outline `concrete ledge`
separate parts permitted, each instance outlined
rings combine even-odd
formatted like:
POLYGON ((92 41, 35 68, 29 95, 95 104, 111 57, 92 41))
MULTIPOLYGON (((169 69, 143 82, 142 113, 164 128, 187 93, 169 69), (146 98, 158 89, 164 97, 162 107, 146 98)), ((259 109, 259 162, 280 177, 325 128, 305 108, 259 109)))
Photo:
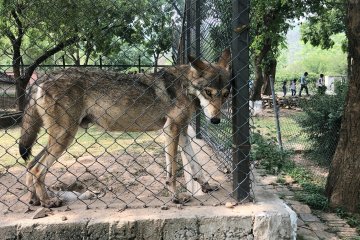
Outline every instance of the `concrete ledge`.
POLYGON ((38 219, 31 219, 31 214, 25 214, 20 218, 13 219, 10 215, 4 215, 0 221, 0 239, 121 239, 145 239, 149 240, 170 239, 250 239, 258 240, 271 239, 295 239, 296 221, 296 214, 281 201, 272 195, 264 193, 261 199, 266 200, 237 206, 233 208, 227 208, 223 206, 185 206, 182 210, 172 207, 168 210, 162 210, 158 208, 136 209, 128 209, 122 212, 116 212, 116 209, 99 209, 62 211, 54 210, 52 214, 44 218, 38 219))

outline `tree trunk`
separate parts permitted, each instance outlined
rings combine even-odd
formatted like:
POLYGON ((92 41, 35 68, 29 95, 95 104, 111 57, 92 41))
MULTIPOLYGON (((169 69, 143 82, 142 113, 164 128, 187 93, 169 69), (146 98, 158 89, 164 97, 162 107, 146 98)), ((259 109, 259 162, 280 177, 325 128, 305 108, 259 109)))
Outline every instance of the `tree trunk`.
POLYGON ((17 110, 20 111, 24 111, 26 104, 26 89, 28 81, 22 77, 18 78, 17 79, 16 84, 16 88, 17 102, 18 102, 17 106, 17 110))
POLYGON ((160 54, 156 53, 154 55, 154 73, 157 73, 158 67, 158 63, 159 55, 160 54))
POLYGON ((87 40, 85 47, 85 62, 84 64, 86 67, 89 63, 90 57, 94 49, 92 44, 88 41, 87 40))
POLYGON ((81 65, 80 62, 80 56, 79 49, 77 49, 76 52, 76 59, 75 64, 76 66, 80 66, 81 65))
POLYGON ((264 71, 264 82, 262 90, 263 95, 271 95, 270 77, 271 75, 275 80, 277 61, 276 59, 271 59, 268 64, 266 64, 264 71))
POLYGON ((348 50, 347 59, 347 79, 350 79, 352 74, 352 57, 349 52, 349 48, 348 50))
POLYGON ((261 62, 262 60, 260 56, 255 56, 254 67, 254 71, 255 79, 254 79, 252 95, 250 96, 250 100, 253 101, 261 100, 261 91, 263 83, 263 71, 261 62))
POLYGON ((21 42, 22 42, 21 38, 19 38, 12 42, 13 48, 13 60, 12 67, 13 69, 14 79, 16 83, 16 90, 17 106, 17 110, 19 111, 23 111, 25 106, 25 102, 26 84, 24 84, 24 79, 20 76, 22 76, 21 71, 21 65, 22 59, 20 50, 21 42))
POLYGON ((261 96, 263 84, 264 83, 263 70, 263 60, 266 59, 267 55, 268 55, 271 49, 271 42, 269 38, 264 44, 262 47, 261 51, 257 54, 255 54, 254 61, 254 71, 255 75, 253 92, 251 96, 250 95, 250 100, 254 101, 261 100, 261 96))
POLYGON ((339 141, 333 159, 326 185, 326 192, 329 198, 331 207, 342 207, 351 212, 359 212, 360 200, 360 163, 359 159, 360 153, 360 96, 360 30, 360 0, 348 0, 347 13, 347 35, 349 42, 349 48, 350 54, 353 58, 352 67, 352 72, 349 84, 348 94, 346 100, 339 141))

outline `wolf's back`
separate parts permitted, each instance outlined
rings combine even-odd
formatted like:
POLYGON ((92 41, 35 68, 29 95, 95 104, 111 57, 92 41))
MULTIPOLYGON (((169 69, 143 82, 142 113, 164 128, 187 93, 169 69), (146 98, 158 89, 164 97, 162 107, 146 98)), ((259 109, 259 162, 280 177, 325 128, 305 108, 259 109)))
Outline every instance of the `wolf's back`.
POLYGON ((25 110, 23 114, 21 128, 21 134, 19 144, 19 151, 21 156, 24 160, 28 160, 31 153, 31 149, 37 137, 38 132, 39 132, 42 125, 42 120, 39 114, 36 106, 36 102, 34 98, 33 94, 31 91, 30 96, 30 97, 26 106, 25 110))

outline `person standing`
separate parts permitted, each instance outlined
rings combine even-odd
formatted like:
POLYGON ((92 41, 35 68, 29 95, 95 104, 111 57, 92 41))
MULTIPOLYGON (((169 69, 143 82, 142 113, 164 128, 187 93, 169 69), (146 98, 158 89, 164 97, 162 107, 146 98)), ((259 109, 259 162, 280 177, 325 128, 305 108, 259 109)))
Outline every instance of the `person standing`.
POLYGON ((318 92, 318 94, 325 94, 326 88, 324 79, 324 75, 322 74, 320 74, 320 76, 316 83, 317 88, 318 92))
POLYGON ((287 92, 287 81, 283 81, 283 86, 282 87, 283 93, 283 97, 285 97, 287 92))
POLYGON ((297 79, 293 79, 291 82, 290 86, 291 92, 291 96, 295 96, 296 94, 296 83, 297 79))
POLYGON ((299 96, 301 97, 302 90, 305 89, 307 96, 309 96, 307 84, 307 80, 308 72, 305 72, 303 76, 301 77, 300 82, 301 87, 300 88, 299 96))

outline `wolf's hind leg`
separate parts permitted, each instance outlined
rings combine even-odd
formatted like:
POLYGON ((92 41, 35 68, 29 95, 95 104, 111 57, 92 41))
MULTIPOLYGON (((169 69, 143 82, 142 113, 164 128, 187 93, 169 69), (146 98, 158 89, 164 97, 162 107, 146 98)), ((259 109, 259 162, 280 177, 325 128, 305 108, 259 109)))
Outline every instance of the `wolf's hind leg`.
POLYGON ((33 174, 31 173, 30 172, 31 168, 35 165, 35 163, 39 161, 39 160, 44 154, 46 150, 46 148, 44 148, 34 159, 27 164, 27 168, 28 172, 26 174, 26 184, 28 188, 29 193, 30 191, 29 204, 30 204, 34 206, 39 206, 40 204, 40 200, 37 195, 36 192, 34 182, 33 174))
MULTIPOLYGON (((73 140, 77 130, 78 126, 67 126, 67 129, 57 124, 55 124, 48 129, 49 141, 42 156, 34 164, 29 170, 28 174, 32 174, 33 184, 33 188, 31 185, 30 189, 35 188, 36 195, 40 202, 43 207, 57 207, 61 205, 61 201, 55 197, 56 198, 49 198, 45 185, 45 178, 48 170, 53 164, 57 160, 67 147, 73 140)), ((28 179, 31 179, 30 175, 28 179)))
POLYGON ((40 204, 40 200, 37 195, 36 192, 34 184, 33 174, 28 171, 26 174, 26 184, 28 188, 29 194, 30 192, 29 200, 29 204, 33 205, 34 206, 39 206, 40 204))

